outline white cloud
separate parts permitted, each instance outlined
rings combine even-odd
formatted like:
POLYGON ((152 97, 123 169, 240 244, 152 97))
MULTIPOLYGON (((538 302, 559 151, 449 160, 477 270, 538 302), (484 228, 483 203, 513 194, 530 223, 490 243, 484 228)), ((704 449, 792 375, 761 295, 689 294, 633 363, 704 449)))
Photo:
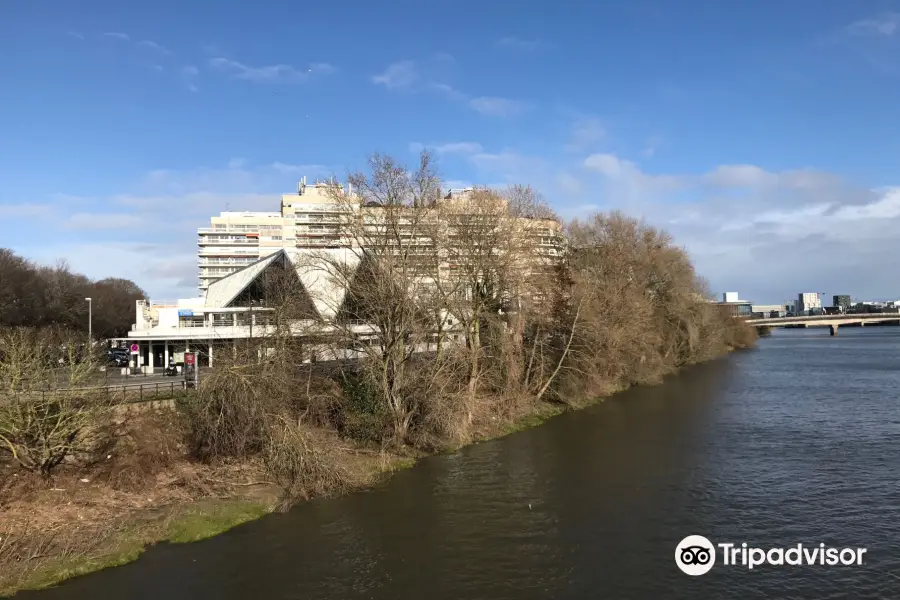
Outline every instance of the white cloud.
POLYGON ((444 83, 430 83, 427 87, 431 90, 445 95, 449 99, 454 101, 465 102, 469 97, 464 93, 449 85, 444 83))
POLYGON ((677 190, 683 186, 683 179, 679 177, 665 174, 653 175, 645 173, 634 163, 609 153, 596 153, 588 156, 583 163, 585 168, 599 173, 605 177, 608 185, 625 201, 636 202, 643 201, 656 195, 677 190))
POLYGON ((21 219, 44 217, 52 213, 52 207, 46 204, 30 203, 4 204, 0 203, 0 216, 4 219, 21 219))
POLYGON ((69 36, 79 40, 83 40, 85 39, 84 35, 74 31, 68 31, 67 34, 69 36))
POLYGON ((43 264, 51 264, 63 257, 72 270, 94 279, 117 277, 133 280, 155 300, 159 301, 198 296, 198 271, 196 254, 182 248, 174 249, 170 244, 135 243, 127 242, 46 244, 21 249, 26 256, 43 264))
POLYGON ((755 164, 725 164, 694 172, 652 172, 638 162, 612 153, 598 152, 570 160, 548 148, 546 157, 523 154, 515 149, 489 150, 474 141, 443 144, 468 160, 477 170, 476 182, 497 181, 533 184, 563 217, 570 218, 597 211, 621 210, 669 232, 675 243, 686 248, 701 275, 708 277, 714 290, 734 289, 756 302, 779 302, 807 288, 876 299, 900 297, 900 280, 886 276, 884 269, 900 251, 900 186, 873 190, 844 180, 837 175, 808 168, 770 170, 755 164))
POLYGON ((440 54, 431 61, 402 60, 391 64, 381 73, 370 77, 373 84, 383 86, 389 90, 399 92, 415 92, 428 91, 440 94, 455 102, 463 103, 473 110, 487 116, 507 117, 524 113, 532 108, 531 104, 523 101, 499 97, 484 96, 474 97, 439 79, 443 64, 452 62, 440 54))
POLYGON ((416 63, 410 60, 404 60, 393 63, 387 67, 383 73, 376 75, 372 77, 372 82, 378 85, 382 85, 391 90, 408 90, 418 83, 419 76, 416 63))
POLYGON ((129 213, 77 213, 70 216, 65 223, 66 227, 73 229, 85 230, 106 229, 117 229, 148 225, 148 221, 145 215, 129 213))
POLYGON ((143 40, 135 44, 139 47, 155 51, 156 52, 167 55, 171 55, 172 51, 165 47, 153 41, 149 40, 143 40))
POLYGON ((753 165, 723 165, 717 167, 707 175, 708 180, 715 185, 739 187, 744 186, 757 186, 770 184, 777 181, 777 176, 753 165))
POLYGON ((480 153, 484 150, 481 144, 474 142, 455 142, 437 145, 433 147, 434 151, 440 154, 475 154, 480 153))
POLYGON ((261 66, 252 66, 233 60, 221 57, 214 57, 209 60, 209 65, 214 69, 232 76, 238 79, 263 83, 290 82, 300 82, 307 81, 313 74, 327 74, 335 72, 335 68, 327 63, 313 63, 307 69, 302 70, 286 64, 280 64, 261 66))
POLYGON ((121 41, 130 41, 130 36, 124 33, 118 32, 106 32, 100 35, 103 37, 109 39, 121 41))
POLYGON ((664 139, 658 136, 654 136, 649 139, 640 154, 645 158, 649 159, 654 157, 660 148, 664 143, 664 139))
POLYGON ((606 138, 606 129, 602 121, 596 117, 582 117, 577 120, 573 126, 570 140, 566 146, 566 150, 573 152, 581 152, 588 149, 606 138))
POLYGON ((900 13, 890 12, 872 18, 862 19, 851 24, 848 28, 849 33, 864 35, 892 36, 900 31, 900 13))
POLYGON ((313 179, 331 174, 335 169, 317 165, 290 164, 278 162, 262 166, 252 166, 242 159, 232 159, 226 167, 198 169, 184 171, 160 169, 149 173, 118 194, 100 197, 68 195, 49 198, 43 203, 0 205, 0 222, 10 221, 12 217, 21 216, 22 222, 16 225, 23 241, 11 243, 13 250, 27 257, 47 263, 64 256, 75 269, 94 278, 120 276, 133 279, 155 298, 171 299, 197 295, 196 228, 208 226, 210 217, 227 210, 237 211, 246 210, 279 211, 281 194, 296 191, 296 180, 305 175, 313 179))
POLYGON ((196 83, 199 75, 199 69, 193 65, 185 65, 179 69, 178 74, 185 87, 191 92, 195 93, 199 91, 199 88, 196 83))
POLYGON ((469 105, 473 110, 487 116, 494 116, 505 117, 518 115, 528 111, 532 107, 528 103, 521 101, 498 97, 492 97, 482 96, 470 100, 469 105))
POLYGON ((538 46, 538 42, 535 40, 523 39, 516 36, 508 36, 498 40, 497 45, 506 48, 525 51, 530 50, 535 50, 538 46))

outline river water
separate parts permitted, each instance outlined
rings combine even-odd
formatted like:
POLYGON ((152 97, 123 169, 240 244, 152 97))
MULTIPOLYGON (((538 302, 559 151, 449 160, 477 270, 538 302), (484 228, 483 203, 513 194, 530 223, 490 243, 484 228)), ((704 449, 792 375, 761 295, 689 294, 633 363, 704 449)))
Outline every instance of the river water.
POLYGON ((184 600, 305 599, 442 599, 597 598, 655 600, 663 598, 900 598, 900 327, 842 328, 836 338, 823 329, 777 331, 755 350, 735 353, 727 359, 697 367, 656 387, 631 390, 584 411, 562 415, 544 426, 464 449, 457 454, 430 458, 373 490, 337 499, 308 502, 287 514, 270 516, 198 544, 153 547, 136 563, 72 580, 57 588, 23 596, 45 599, 92 600, 103 598, 184 600), (679 571, 674 560, 676 544, 691 533, 713 540, 765 548, 796 545, 868 548, 863 566, 723 566, 720 559, 708 574, 693 578, 679 571))

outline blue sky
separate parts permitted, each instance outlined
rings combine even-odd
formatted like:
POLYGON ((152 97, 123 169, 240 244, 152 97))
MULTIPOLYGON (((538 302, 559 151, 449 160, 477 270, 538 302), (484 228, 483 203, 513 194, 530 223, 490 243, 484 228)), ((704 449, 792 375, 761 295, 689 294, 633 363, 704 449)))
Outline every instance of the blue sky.
POLYGON ((89 2, 31 0, 3 2, 0 13, 0 244, 44 263, 60 258, 93 277, 130 276, 158 299, 196 294, 195 229, 224 209, 278 210, 278 193, 292 191, 301 175, 343 175, 377 150, 410 160, 422 145, 436 149, 444 176, 457 184, 533 183, 565 218, 585 216, 594 210, 620 209, 667 229, 689 252, 715 291, 736 290, 751 300, 776 303, 804 290, 900 300, 897 279, 883 268, 900 247, 900 73, 900 2, 824 0, 725 2, 712 0, 601 2, 359 2, 329 3, 89 2))

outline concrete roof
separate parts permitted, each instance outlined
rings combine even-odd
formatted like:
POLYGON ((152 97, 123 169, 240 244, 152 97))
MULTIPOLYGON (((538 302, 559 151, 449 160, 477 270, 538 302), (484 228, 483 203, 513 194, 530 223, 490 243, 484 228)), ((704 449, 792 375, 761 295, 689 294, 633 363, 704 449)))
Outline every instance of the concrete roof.
POLYGON ((280 251, 268 256, 220 279, 209 285, 206 294, 205 306, 209 308, 220 308, 226 306, 245 289, 279 256, 284 252, 280 251))
POLYGON ((359 256, 351 248, 310 250, 306 249, 282 249, 212 283, 206 291, 205 308, 222 308, 227 306, 272 264, 280 258, 286 258, 294 268, 302 285, 310 297, 319 315, 324 319, 329 320, 333 319, 343 302, 347 292, 347 283, 359 265, 359 256))
POLYGON ((360 260, 356 252, 349 249, 326 249, 313 251, 289 249, 284 251, 295 269, 302 284, 311 298, 316 309, 322 318, 328 320, 333 319, 343 302, 347 292, 347 286, 342 284, 348 281, 359 265, 360 260), (336 277, 336 270, 342 270, 341 274, 336 277))

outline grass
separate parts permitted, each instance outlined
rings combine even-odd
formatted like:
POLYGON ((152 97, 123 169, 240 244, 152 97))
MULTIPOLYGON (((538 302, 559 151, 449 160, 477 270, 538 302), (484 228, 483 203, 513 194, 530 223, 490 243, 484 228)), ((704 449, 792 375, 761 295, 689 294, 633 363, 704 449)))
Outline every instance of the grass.
POLYGON ((551 418, 563 413, 570 408, 564 405, 544 403, 540 406, 536 412, 528 414, 520 418, 505 424, 502 429, 499 437, 533 428, 541 425, 551 418))
POLYGON ((169 523, 167 535, 163 541, 179 544, 195 542, 215 536, 244 523, 255 520, 272 512, 272 507, 262 503, 234 500, 236 501, 201 501, 188 506, 181 514, 175 516, 169 523))
POLYGON ((158 514, 155 518, 129 524, 113 532, 92 551, 68 554, 43 561, 33 570, 24 570, 15 577, 10 573, 0 573, 0 597, 6 597, 22 590, 36 590, 48 588, 70 578, 133 562, 149 547, 157 543, 190 543, 213 537, 244 523, 257 519, 272 512, 273 506, 267 503, 242 500, 203 500, 184 506, 171 508, 158 514))

